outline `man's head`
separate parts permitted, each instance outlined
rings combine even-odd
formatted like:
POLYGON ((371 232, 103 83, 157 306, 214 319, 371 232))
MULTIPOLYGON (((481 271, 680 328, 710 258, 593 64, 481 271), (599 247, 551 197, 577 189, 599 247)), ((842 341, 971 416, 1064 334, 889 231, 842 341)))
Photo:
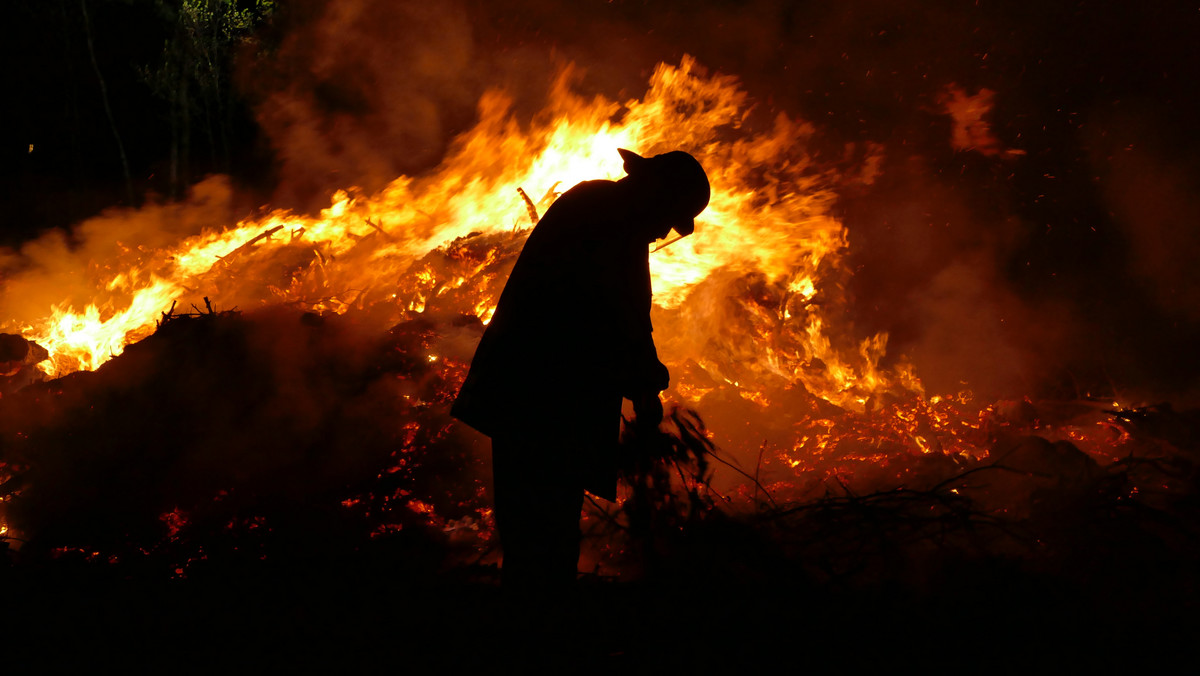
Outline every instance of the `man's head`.
POLYGON ((698 161, 686 152, 674 151, 646 158, 626 149, 619 149, 628 178, 637 188, 637 192, 650 218, 649 224, 654 239, 664 237, 672 228, 682 236, 694 232, 694 218, 706 208, 710 198, 710 187, 706 173, 698 161))

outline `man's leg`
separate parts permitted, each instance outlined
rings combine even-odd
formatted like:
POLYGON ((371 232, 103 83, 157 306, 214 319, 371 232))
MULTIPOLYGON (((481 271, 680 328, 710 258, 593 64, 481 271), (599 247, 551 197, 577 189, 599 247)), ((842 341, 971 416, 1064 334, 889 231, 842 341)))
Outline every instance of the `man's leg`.
POLYGON ((561 444, 508 438, 493 439, 493 471, 496 521, 503 551, 502 580, 505 586, 528 589, 558 588, 571 585, 576 578, 580 541, 579 521, 584 493, 577 472, 561 444))

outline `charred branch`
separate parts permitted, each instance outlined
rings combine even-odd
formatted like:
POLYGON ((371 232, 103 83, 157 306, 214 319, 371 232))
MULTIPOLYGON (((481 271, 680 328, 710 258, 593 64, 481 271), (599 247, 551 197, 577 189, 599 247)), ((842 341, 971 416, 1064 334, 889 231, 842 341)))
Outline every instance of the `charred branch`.
POLYGON ((517 190, 525 204, 530 220, 533 225, 537 225, 540 219, 535 205, 524 190, 519 186, 517 190))
POLYGON ((224 256, 220 257, 220 260, 227 263, 236 257, 242 254, 251 248, 257 243, 262 240, 269 237, 284 227, 281 225, 266 230, 224 256))
POLYGON ((395 237, 390 234, 383 229, 380 225, 374 222, 369 218, 365 219, 366 224, 378 232, 382 236, 390 241, 395 241, 395 237))

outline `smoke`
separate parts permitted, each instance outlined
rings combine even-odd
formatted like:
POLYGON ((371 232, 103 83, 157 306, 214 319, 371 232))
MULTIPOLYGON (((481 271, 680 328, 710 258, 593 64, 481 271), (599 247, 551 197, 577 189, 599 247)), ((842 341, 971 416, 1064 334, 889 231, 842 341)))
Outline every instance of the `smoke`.
POLYGON ((413 174, 437 164, 454 134, 470 123, 484 81, 475 52, 472 28, 463 7, 459 3, 395 2, 384 0, 352 0, 341 2, 303 3, 284 11, 280 19, 284 34, 276 50, 258 56, 241 77, 242 85, 258 100, 257 117, 276 154, 281 180, 278 202, 312 208, 327 200, 329 190, 356 185, 373 192, 401 174, 413 174))
POLYGON ((1171 395, 1195 400, 1200 382, 1200 359, 1195 358, 1193 345, 1200 334, 1200 279, 1195 272, 1195 260, 1200 248, 1200 202, 1196 188, 1200 185, 1200 167, 1186 139, 1175 136, 1170 115, 1179 113, 1144 102, 1094 114, 1084 134, 1088 144, 1088 162, 1108 218, 1100 224, 1121 247, 1123 268, 1101 282, 1104 289, 1096 302, 1115 336, 1113 349, 1121 352, 1117 364, 1123 379, 1162 385, 1156 396, 1171 395))
POLYGON ((1031 309, 1024 306, 989 273, 988 261, 961 257, 936 273, 925 286, 912 290, 906 305, 921 334, 910 344, 897 346, 917 364, 924 384, 930 392, 949 393, 968 389, 987 398, 1032 391, 1042 373, 1027 340, 1014 339, 1014 335, 1035 323, 1031 309))
MULTIPOLYGON (((0 317, 8 330, 19 330, 22 325, 45 317, 52 306, 70 305, 80 311, 95 300, 96 289, 108 283, 117 271, 138 268, 143 275, 153 274, 154 252, 205 230, 218 230, 234 223, 241 203, 226 176, 214 176, 194 185, 184 201, 173 203, 153 203, 138 209, 112 209, 77 225, 68 233, 54 230, 24 244, 19 250, 0 250, 0 317)), ((121 296, 123 284, 112 284, 110 299, 118 304, 129 301, 121 296)))
POLYGON ((1129 279, 1120 283, 1142 286, 1157 306, 1177 319, 1193 323, 1200 322, 1200 283, 1195 272, 1195 255, 1200 248, 1200 201, 1194 189, 1198 181, 1195 163, 1171 157, 1163 146, 1172 143, 1171 139, 1161 138, 1156 130, 1163 126, 1153 111, 1140 110, 1107 115, 1096 121, 1089 160, 1097 175, 1106 205, 1129 248, 1129 279))

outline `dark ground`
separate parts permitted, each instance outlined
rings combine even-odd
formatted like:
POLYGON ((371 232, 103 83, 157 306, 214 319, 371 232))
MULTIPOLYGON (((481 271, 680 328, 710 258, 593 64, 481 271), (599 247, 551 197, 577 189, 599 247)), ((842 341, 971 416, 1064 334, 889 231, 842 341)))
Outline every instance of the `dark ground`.
MULTIPOLYGON (((325 317, 275 310, 259 314, 212 314, 179 318, 98 370, 25 390, 0 405, 6 462, 16 463, 18 482, 5 485, 8 522, 23 534, 0 561, 4 664, 42 670, 105 665, 164 673, 325 669, 337 671, 486 668, 506 664, 597 670, 788 668, 861 671, 899 666, 983 672, 1035 669, 1147 669, 1190 654, 1198 631, 1200 540, 1196 533, 1196 414, 1163 408, 1123 414, 1143 456, 1047 481, 1045 471, 999 472, 1017 482, 992 484, 992 499, 1034 487, 1021 517, 1003 518, 949 489, 977 487, 988 469, 926 491, 901 489, 777 505, 754 514, 728 512, 698 494, 652 492, 626 502, 642 527, 617 536, 628 555, 614 559, 618 577, 583 576, 576 589, 539 601, 503 593, 494 565, 480 564, 478 540, 454 538, 446 524, 478 513, 478 453, 440 424, 451 388, 423 355, 456 328, 421 318, 399 325, 364 349, 353 315, 325 317), (277 351, 285 339, 295 342, 282 365, 264 357, 263 344, 277 351), (327 398, 314 416, 302 402, 327 398), (418 500, 435 506, 436 518, 420 510, 418 500), (181 514, 177 531, 163 512, 181 514), (406 436, 416 421, 424 436, 406 436)), ((1071 448, 1024 436, 1017 448, 1074 457, 1071 448)))
POLYGON ((160 583, 56 570, 6 576, 4 614, 5 664, 41 670, 106 665, 165 673, 222 671, 240 673, 313 668, 345 672, 550 665, 581 671, 784 667, 788 669, 858 671, 899 667, 991 673, 1032 670, 1152 669, 1191 654, 1196 635, 1195 602, 1144 579, 1121 580, 1113 587, 1084 589, 1062 578, 1023 575, 997 563, 960 567, 931 594, 915 594, 899 588, 840 594, 793 577, 741 585, 725 579, 705 580, 700 588, 669 583, 582 583, 574 595, 556 598, 548 609, 530 610, 489 584, 461 582, 448 575, 414 576, 387 559, 363 563, 360 556, 344 556, 314 569, 296 563, 230 572, 229 576, 160 583), (1141 595, 1130 607, 1120 600, 1141 595))

